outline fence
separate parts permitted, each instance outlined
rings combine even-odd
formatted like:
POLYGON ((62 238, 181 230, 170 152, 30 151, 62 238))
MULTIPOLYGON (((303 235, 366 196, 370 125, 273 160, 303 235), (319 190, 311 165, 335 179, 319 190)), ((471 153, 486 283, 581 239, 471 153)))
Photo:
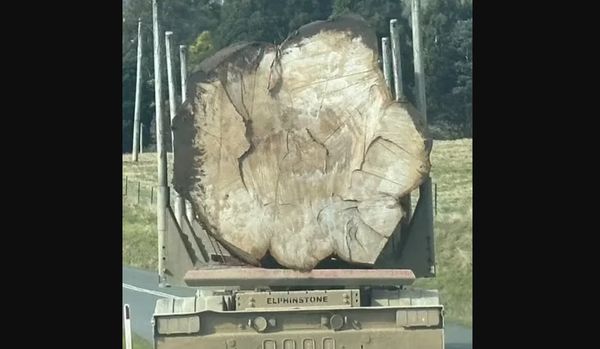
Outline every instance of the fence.
MULTIPOLYGON (((153 186, 146 183, 148 182, 142 182, 138 180, 130 180, 127 176, 123 178, 122 189, 122 196, 126 201, 135 205, 144 206, 152 209, 156 203, 157 197, 158 186, 153 186)), ((176 192, 170 187, 170 199, 171 207, 174 207, 175 203, 175 198, 176 192)))
MULTIPOLYGON (((156 202, 157 186, 152 186, 142 182, 128 179, 128 177, 123 177, 123 186, 122 190, 123 196, 127 201, 136 205, 152 207, 156 202)), ((437 203, 438 195, 437 196, 438 188, 437 183, 433 183, 433 198, 434 214, 437 215, 438 207, 437 203)), ((418 191, 415 191, 412 195, 412 200, 411 202, 413 213, 418 199, 418 191)), ((176 192, 170 187, 170 199, 171 207, 175 207, 175 202, 174 200, 176 192)))

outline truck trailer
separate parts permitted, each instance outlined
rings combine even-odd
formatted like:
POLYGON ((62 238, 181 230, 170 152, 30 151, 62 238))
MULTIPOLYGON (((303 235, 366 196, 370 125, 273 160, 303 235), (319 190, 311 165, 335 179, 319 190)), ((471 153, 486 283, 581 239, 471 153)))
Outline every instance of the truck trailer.
MULTIPOLYGON (((163 235, 159 237, 159 283, 163 286, 184 286, 197 289, 195 297, 165 298, 157 301, 152 321, 155 349, 186 349, 209 348, 240 349, 386 349, 391 348, 444 349, 444 314, 437 290, 425 290, 411 287, 416 278, 434 278, 436 273, 431 179, 429 175, 411 195, 417 203, 401 224, 402 234, 392 234, 374 263, 370 265, 357 265, 333 256, 323 260, 310 270, 304 271, 282 267, 277 261, 266 258, 258 267, 241 258, 222 240, 207 231, 207 227, 197 208, 189 215, 174 212, 170 204, 168 187, 160 191, 167 197, 159 201, 159 210, 163 208, 163 235)), ((398 97, 394 103, 409 108, 409 102, 398 97)))

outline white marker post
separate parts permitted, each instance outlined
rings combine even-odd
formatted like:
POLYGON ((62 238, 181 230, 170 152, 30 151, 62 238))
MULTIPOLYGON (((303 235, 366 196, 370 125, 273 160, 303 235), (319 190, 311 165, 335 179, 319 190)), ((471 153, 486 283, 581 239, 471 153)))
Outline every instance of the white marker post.
POLYGON ((124 304, 124 321, 125 343, 125 348, 128 349, 132 349, 132 342, 131 325, 130 312, 130 308, 128 304, 124 304))

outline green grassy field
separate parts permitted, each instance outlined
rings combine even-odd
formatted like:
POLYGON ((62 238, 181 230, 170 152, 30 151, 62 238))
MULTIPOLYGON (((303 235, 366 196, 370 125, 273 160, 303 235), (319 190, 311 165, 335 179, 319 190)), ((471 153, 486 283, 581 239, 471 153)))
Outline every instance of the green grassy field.
MULTIPOLYGON (((134 333, 133 335, 132 342, 132 348, 135 349, 152 349, 152 344, 146 341, 134 333)), ((125 337, 123 333, 122 349, 123 348, 125 348, 125 337)))
POLYGON ((437 214, 435 218, 437 277, 433 279, 417 280, 416 286, 435 288, 440 290, 442 301, 446 308, 447 319, 468 326, 472 326, 472 139, 450 141, 435 141, 431 157, 432 165, 432 180, 437 186, 437 214))
MULTIPOLYGON (((435 141, 431 156, 433 181, 437 186, 437 214, 435 218, 437 273, 436 279, 417 280, 416 286, 440 289, 442 301, 446 308, 447 320, 471 326, 472 322, 472 139, 450 141, 435 141)), ((129 154, 123 156, 123 176, 128 178, 128 196, 123 198, 123 264, 149 269, 156 269, 157 257, 156 217, 154 205, 150 202, 150 187, 156 183, 156 154, 142 154, 138 163, 133 163, 129 154), (136 182, 140 182, 142 197, 138 205, 136 195, 131 195, 137 188, 136 182)))

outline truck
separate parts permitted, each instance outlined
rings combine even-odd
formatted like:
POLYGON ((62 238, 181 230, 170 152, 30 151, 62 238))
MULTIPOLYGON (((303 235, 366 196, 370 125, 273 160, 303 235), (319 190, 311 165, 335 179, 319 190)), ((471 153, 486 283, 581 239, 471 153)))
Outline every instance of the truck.
POLYGON ((198 224, 184 216, 181 227, 177 223, 173 210, 168 206, 168 228, 164 243, 165 284, 199 288, 194 297, 161 299, 157 301, 153 317, 154 345, 156 349, 218 348, 235 349, 326 349, 409 348, 444 349, 444 317, 437 290, 417 289, 410 287, 417 277, 435 277, 435 253, 431 214, 431 192, 424 192, 430 185, 423 185, 405 240, 391 242, 381 259, 372 269, 351 269, 334 259, 308 272, 281 269, 252 267, 241 265, 216 241, 206 234, 198 224))
POLYGON ((164 234, 159 239, 159 283, 163 286, 185 286, 197 289, 195 297, 158 299, 152 319, 155 349, 185 349, 208 348, 241 349, 383 349, 392 348, 431 349, 444 349, 444 309, 437 290, 428 290, 411 287, 416 279, 435 277, 436 271, 431 177, 427 176, 422 185, 411 194, 418 200, 404 224, 402 235, 392 234, 375 263, 369 266, 350 264, 333 256, 323 261, 308 272, 284 268, 276 263, 265 263, 259 267, 250 265, 229 252, 222 243, 206 232, 194 214, 176 214, 167 198, 164 205, 164 234))

